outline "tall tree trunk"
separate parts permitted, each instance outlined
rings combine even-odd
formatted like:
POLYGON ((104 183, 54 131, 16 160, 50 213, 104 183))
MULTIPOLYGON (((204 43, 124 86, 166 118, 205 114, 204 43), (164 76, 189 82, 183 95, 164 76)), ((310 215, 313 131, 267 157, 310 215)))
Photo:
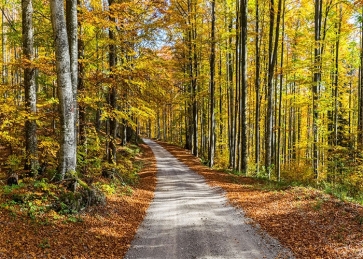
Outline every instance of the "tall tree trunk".
POLYGON ((247 79, 247 10, 248 4, 247 0, 240 0, 241 8, 240 6, 241 17, 240 22, 241 20, 241 37, 240 42, 241 50, 240 48, 241 54, 241 78, 240 76, 241 82, 240 102, 241 108, 240 107, 241 130, 240 128, 241 134, 241 151, 240 155, 241 157, 240 161, 241 165, 241 171, 247 174, 248 166, 248 146, 247 139, 248 141, 247 130, 247 97, 248 93, 247 88, 248 88, 247 79))
POLYGON ((256 173, 259 174, 260 160, 260 70, 261 66, 260 61, 260 53, 259 20, 259 0, 256 0, 255 19, 255 67, 256 65, 255 72, 255 100, 256 98, 255 107, 255 157, 256 173))
POLYGON ((60 109, 61 136, 59 155, 59 174, 61 179, 64 179, 65 174, 71 171, 74 171, 76 167, 76 146, 74 125, 75 115, 75 107, 72 88, 71 70, 68 38, 66 28, 66 23, 64 13, 63 1, 59 0, 50 0, 52 23, 54 33, 56 62, 57 79, 59 103, 60 109))
MULTIPOLYGON (((6 35, 5 18, 6 20, 5 15, 4 9, 2 12, 2 36, 1 34, 2 42, 2 81, 3 85, 7 84, 8 80, 7 75, 7 68, 6 64, 7 62, 6 39, 6 35)), ((5 3, 6 5, 6 0, 5 3)))
POLYGON ((322 0, 315 0, 315 14, 314 23, 315 27, 314 34, 315 41, 314 56, 314 71, 312 91, 313 97, 313 167, 314 173, 316 180, 318 177, 318 118, 319 120, 318 106, 319 92, 321 80, 321 60, 322 48, 321 37, 322 15, 322 0))
POLYGON ((211 168, 214 164, 215 148, 215 141, 216 143, 215 136, 215 110, 214 112, 215 106, 215 98, 214 94, 215 90, 215 0, 212 0, 211 3, 211 43, 210 66, 210 120, 209 141, 210 141, 209 146, 209 153, 208 155, 209 165, 211 168))
POLYGON ((197 88, 198 66, 197 43, 196 44, 197 36, 196 11, 196 1, 194 1, 193 21, 191 31, 192 29, 192 34, 193 50, 192 48, 193 56, 192 65, 193 67, 191 72, 192 76, 192 131, 192 154, 196 156, 198 156, 198 110, 197 93, 198 89, 197 88))
MULTIPOLYGON (((115 40, 115 35, 114 28, 109 28, 109 38, 110 42, 109 47, 109 65, 111 84, 108 95, 108 103, 112 111, 116 111, 117 107, 117 90, 114 75, 114 69, 116 65, 116 47, 114 42, 115 40)), ((116 150, 117 128, 117 122, 116 115, 113 113, 109 120, 109 142, 108 149, 109 147, 108 155, 107 159, 109 163, 116 164, 117 159, 116 154, 116 150)), ((108 0, 110 10, 112 11, 112 7, 114 0, 108 0)), ((115 22, 115 18, 111 16, 109 18, 113 25, 115 22)))
MULTIPOLYGON (((226 57, 227 63, 227 71, 228 93, 229 96, 228 101, 228 114, 229 124, 228 122, 229 128, 229 167, 232 169, 235 163, 234 161, 235 159, 235 126, 234 128, 235 120, 235 113, 234 96, 233 75, 233 71, 232 48, 232 37, 229 37, 227 43, 227 59, 226 57)), ((230 34, 232 31, 232 19, 233 18, 229 17, 228 26, 228 30, 230 34)))
POLYGON ((267 86, 267 108, 266 121, 265 146, 266 153, 265 154, 265 167, 270 179, 271 173, 272 151, 273 120, 273 106, 272 108, 273 100, 273 80, 276 62, 277 56, 278 41, 279 37, 280 17, 281 10, 282 0, 278 0, 278 7, 277 12, 275 12, 274 0, 270 0, 270 13, 269 44, 268 79, 267 86), (274 33, 274 27, 275 13, 276 13, 276 19, 275 36, 274 33))
POLYGON ((283 82, 283 75, 282 70, 283 72, 284 52, 284 44, 285 24, 285 0, 282 1, 284 1, 283 5, 282 20, 282 27, 281 46, 281 50, 280 71, 280 80, 279 99, 278 120, 278 126, 277 147, 277 155, 276 160, 277 178, 279 182, 281 178, 281 129, 282 103, 283 82))
POLYGON ((75 139, 76 142, 75 145, 77 149, 77 131, 78 117, 77 92, 78 82, 77 84, 78 76, 78 35, 77 4, 77 0, 66 0, 66 21, 68 38, 70 58, 70 65, 72 85, 72 89, 75 108, 75 117, 74 121, 75 139))
POLYGON ((37 126, 34 117, 37 111, 36 106, 37 98, 35 78, 35 69, 32 63, 34 56, 34 50, 33 45, 34 41, 33 34, 33 22, 32 24, 33 13, 32 0, 22 0, 22 30, 23 50, 24 58, 27 59, 26 63, 28 63, 24 70, 24 81, 25 95, 26 109, 30 118, 27 119, 25 123, 25 130, 26 152, 26 163, 25 168, 34 172, 35 172, 38 166, 37 143, 37 133, 36 135, 37 126))
MULTIPOLYGON (((357 133, 358 131, 357 137, 358 147, 361 151, 363 148, 363 20, 362 18, 361 27, 361 37, 360 41, 361 46, 360 61, 359 75, 358 96, 358 126, 357 133)), ((362 5, 361 15, 363 16, 363 7, 362 5)))
MULTIPOLYGON (((82 38, 82 27, 79 21, 79 26, 80 36, 78 39, 78 56, 79 60, 78 65, 78 77, 77 81, 78 85, 77 90, 82 97, 85 96, 85 92, 84 75, 85 71, 84 70, 84 48, 85 48, 83 39, 82 38)), ((80 103, 79 106, 79 117, 78 121, 79 127, 79 143, 82 147, 86 145, 86 108, 84 103, 80 103)))

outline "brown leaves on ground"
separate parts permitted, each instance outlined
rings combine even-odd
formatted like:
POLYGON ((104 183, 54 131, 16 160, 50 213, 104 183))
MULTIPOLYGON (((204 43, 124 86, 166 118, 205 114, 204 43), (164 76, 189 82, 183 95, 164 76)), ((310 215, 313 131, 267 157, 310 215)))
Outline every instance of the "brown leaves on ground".
POLYGON ((191 169, 204 176, 211 185, 220 187, 224 189, 229 200, 233 205, 243 208, 247 216, 272 236, 277 238, 285 246, 291 249, 297 258, 363 258, 363 206, 343 202, 312 188, 292 187, 286 190, 272 191, 264 190, 262 182, 255 179, 227 174, 223 172, 212 170, 205 166, 201 165, 200 161, 185 150, 165 143, 159 143, 181 161, 188 165, 191 169))
POLYGON ((80 258, 122 258, 126 252, 138 228, 153 197, 156 181, 156 161, 150 148, 146 145, 142 145, 143 151, 142 159, 144 164, 144 169, 139 173, 140 181, 135 187, 131 196, 123 195, 114 195, 107 197, 107 204, 103 207, 91 207, 85 214, 81 215, 81 221, 76 223, 70 222, 49 222, 45 221, 41 223, 22 217, 14 217, 6 210, 0 208, 0 258, 80 258))

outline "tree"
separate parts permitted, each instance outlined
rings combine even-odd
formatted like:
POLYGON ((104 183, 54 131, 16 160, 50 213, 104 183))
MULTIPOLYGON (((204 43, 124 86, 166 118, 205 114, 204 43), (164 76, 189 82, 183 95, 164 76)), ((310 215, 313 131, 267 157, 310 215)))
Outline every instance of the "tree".
POLYGON ((73 94, 71 72, 71 62, 69 48, 68 36, 66 28, 66 22, 64 12, 63 0, 51 0, 51 14, 55 45, 57 80, 60 113, 61 129, 61 135, 59 155, 59 160, 58 171, 61 179, 64 179, 65 174, 76 170, 76 152, 75 123, 74 124, 75 119, 76 107, 73 94))
POLYGON ((34 53, 33 20, 33 11, 32 0, 22 0, 22 21, 23 49, 23 53, 26 65, 24 72, 24 85, 25 91, 26 109, 28 114, 25 123, 26 157, 26 163, 25 168, 34 172, 36 171, 38 166, 37 143, 37 132, 36 134, 37 127, 35 118, 37 110, 36 106, 37 100, 36 86, 35 79, 35 69, 32 63, 34 58, 34 53))
POLYGON ((210 89, 209 87, 210 95, 210 105, 209 107, 210 111, 209 117, 210 115, 210 120, 209 143, 209 151, 208 155, 209 165, 211 167, 213 167, 214 163, 215 149, 216 144, 215 121, 215 99, 214 95, 215 89, 215 44, 216 46, 215 39, 215 0, 211 0, 211 42, 210 65, 210 89))
MULTIPOLYGON (((109 47, 109 66, 111 83, 107 98, 107 101, 110 108, 110 116, 108 120, 108 137, 109 141, 107 151, 107 157, 108 163, 116 164, 116 150, 117 128, 116 110, 117 108, 117 90, 114 75, 114 70, 116 66, 116 46, 114 42, 115 40, 115 35, 114 28, 109 28, 109 38, 110 42, 109 47)), ((114 1, 112 0, 108 0, 110 11, 111 13, 112 11, 114 1)), ((109 18, 112 23, 115 23, 115 18, 110 14, 109 18)))
POLYGON ((248 94, 247 87, 248 89, 247 78, 247 20, 248 0, 240 0, 240 8, 241 16, 240 20, 241 24, 240 51, 241 59, 238 61, 241 62, 241 78, 240 76, 241 81, 240 86, 241 86, 240 97, 241 98, 240 103, 241 107, 240 109, 241 127, 240 131, 241 131, 241 157, 240 161, 241 165, 239 167, 240 171, 247 173, 248 169, 248 147, 247 142, 248 138, 247 133, 247 96, 248 94))
POLYGON ((281 13, 282 0, 279 0, 278 3, 277 11, 275 11, 274 0, 270 0, 269 35, 269 53, 268 68, 267 91, 267 102, 268 100, 266 119, 267 123, 265 137, 265 147, 266 151, 265 156, 265 167, 268 173, 269 177, 271 173, 272 157, 272 152, 273 148, 272 146, 273 124, 273 87, 273 77, 274 77, 277 55, 279 36, 280 23, 281 13), (276 26, 274 26, 275 20, 276 16, 276 26), (273 32, 275 28, 275 33, 273 32))
POLYGON ((66 19, 67 31, 69 47, 70 61, 70 65, 72 85, 72 89, 75 108, 76 114, 75 112, 75 117, 74 121, 75 125, 74 127, 75 133, 75 141, 77 142, 78 110, 77 103, 78 71, 78 31, 77 8, 77 0, 66 0, 66 19))

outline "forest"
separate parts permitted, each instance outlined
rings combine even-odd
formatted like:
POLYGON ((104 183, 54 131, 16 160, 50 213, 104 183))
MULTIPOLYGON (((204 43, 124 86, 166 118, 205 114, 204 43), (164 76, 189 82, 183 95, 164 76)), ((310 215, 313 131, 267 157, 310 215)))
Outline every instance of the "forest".
POLYGON ((249 217, 293 252, 296 258, 362 258, 363 190, 363 1, 335 0, 69 0, 1 0, 0 113, 0 258, 115 258, 123 258, 154 196, 156 186, 157 162, 150 147, 141 138, 153 139, 214 186, 224 189, 231 204, 244 210, 249 217))
POLYGON ((2 157, 2 175, 10 185, 21 182, 20 178, 32 177, 33 181, 54 182, 67 182, 88 189, 87 180, 95 176, 117 177, 123 182, 135 180, 133 164, 128 160, 142 136, 162 140, 182 146, 210 167, 227 169, 232 173, 284 182, 309 184, 326 188, 347 198, 363 202, 363 56, 362 3, 358 1, 318 0, 313 1, 261 0, 218 1, 188 0, 105 0, 101 1, 51 0, 3 0, 1 6, 1 83, 0 138, 2 157))

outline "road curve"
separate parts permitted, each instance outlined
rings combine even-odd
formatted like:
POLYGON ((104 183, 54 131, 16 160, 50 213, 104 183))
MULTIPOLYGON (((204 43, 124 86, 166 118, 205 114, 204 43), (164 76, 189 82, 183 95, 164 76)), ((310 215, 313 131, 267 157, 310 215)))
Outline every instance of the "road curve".
POLYGON ((201 176, 192 171, 163 148, 151 140, 144 139, 145 143, 151 147, 156 157, 158 170, 155 197, 148 210, 144 221, 139 228, 129 250, 125 256, 126 259, 172 259, 176 258, 185 259, 222 259, 279 258, 293 258, 277 241, 257 230, 247 223, 248 219, 243 216, 243 212, 230 206, 220 190, 210 187, 201 176))

